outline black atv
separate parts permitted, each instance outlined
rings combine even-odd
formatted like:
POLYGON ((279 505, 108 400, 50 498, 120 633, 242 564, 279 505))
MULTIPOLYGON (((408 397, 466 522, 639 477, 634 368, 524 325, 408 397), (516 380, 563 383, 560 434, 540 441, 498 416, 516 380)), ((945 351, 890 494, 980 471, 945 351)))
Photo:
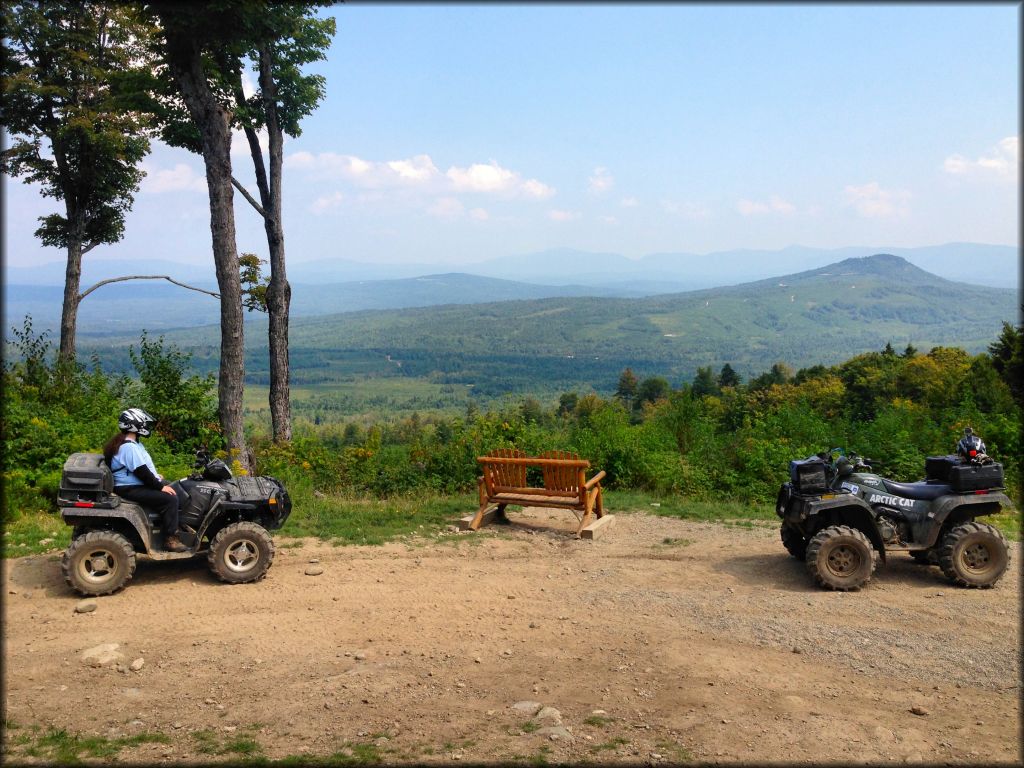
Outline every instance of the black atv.
POLYGON ((775 508, 782 521, 781 540, 791 555, 806 562, 807 569, 819 586, 844 591, 859 588, 871 579, 878 554, 884 563, 888 552, 905 551, 921 563, 938 565, 949 580, 962 587, 992 587, 1006 571, 1010 559, 1006 540, 998 529, 975 519, 1013 505, 1003 491, 1003 466, 985 456, 968 459, 955 456, 930 457, 926 462, 926 478, 918 482, 898 483, 873 473, 868 459, 834 449, 790 464, 790 482, 782 484, 775 508))
POLYGON ((84 595, 106 595, 123 588, 134 574, 137 556, 155 560, 187 559, 205 553, 211 570, 224 582, 245 583, 263 579, 272 563, 275 549, 268 531, 281 528, 291 511, 291 500, 281 483, 273 477, 233 477, 228 467, 202 450, 196 452, 195 473, 171 484, 180 499, 180 539, 189 548, 183 552, 169 552, 163 546, 160 515, 113 494, 112 474, 100 453, 75 453, 64 464, 58 500, 62 519, 74 528, 72 542, 62 557, 62 572, 69 587, 84 595))

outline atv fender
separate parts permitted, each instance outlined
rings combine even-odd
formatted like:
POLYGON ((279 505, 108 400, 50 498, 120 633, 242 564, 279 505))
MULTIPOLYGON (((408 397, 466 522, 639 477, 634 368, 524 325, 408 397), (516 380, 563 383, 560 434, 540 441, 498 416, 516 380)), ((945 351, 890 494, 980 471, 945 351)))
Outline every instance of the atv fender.
POLYGON ((806 533, 832 525, 846 524, 856 528, 866 535, 884 563, 886 559, 885 546, 877 527, 872 509, 865 501, 851 494, 842 494, 830 499, 804 499, 799 512, 799 525, 806 533), (824 525, 818 524, 817 520, 829 521, 824 525))
POLYGON ((928 548, 936 545, 948 519, 953 516, 958 523, 978 516, 998 513, 1002 507, 1012 508, 1012 502, 1003 492, 990 492, 982 494, 951 494, 936 500, 924 520, 912 524, 913 540, 928 548))
MULTIPOLYGON (((222 496, 216 500, 204 518, 196 534, 197 541, 201 541, 204 535, 214 522, 231 512, 252 512, 256 509, 254 505, 246 503, 226 501, 222 496)), ((245 518, 244 513, 241 517, 245 518)))
POLYGON ((141 545, 141 550, 147 553, 152 552, 152 526, 144 510, 136 503, 123 501, 113 508, 67 507, 61 508, 60 513, 66 524, 76 527, 83 526, 93 529, 109 528, 127 534, 133 545, 141 545), (104 521, 112 521, 105 526, 104 521))

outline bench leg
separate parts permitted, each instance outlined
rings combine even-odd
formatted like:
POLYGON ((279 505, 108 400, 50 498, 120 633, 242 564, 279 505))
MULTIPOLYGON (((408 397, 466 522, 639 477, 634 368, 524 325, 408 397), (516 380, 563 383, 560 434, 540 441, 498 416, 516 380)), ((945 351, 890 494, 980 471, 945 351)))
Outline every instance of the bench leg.
POLYGON ((469 530, 475 531, 479 529, 482 523, 485 513, 493 507, 485 501, 480 506, 472 521, 469 523, 469 530))
POLYGON ((578 538, 582 533, 583 529, 591 522, 593 518, 601 518, 604 513, 600 486, 597 486, 586 498, 586 506, 577 533, 578 538))

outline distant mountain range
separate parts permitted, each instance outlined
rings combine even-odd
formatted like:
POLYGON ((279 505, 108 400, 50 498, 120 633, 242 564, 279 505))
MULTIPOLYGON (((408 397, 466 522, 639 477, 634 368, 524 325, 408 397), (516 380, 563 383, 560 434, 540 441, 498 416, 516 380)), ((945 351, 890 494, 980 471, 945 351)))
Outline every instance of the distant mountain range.
MULTIPOLYGON (((1016 289, 975 286, 941 279, 892 254, 853 258, 783 276, 732 286, 640 298, 562 297, 350 313, 295 319, 291 332, 293 384, 322 386, 355 375, 424 377, 491 395, 578 387, 612 388, 620 370, 629 365, 639 375, 666 375, 676 384, 691 379, 697 367, 711 365, 716 371, 727 361, 744 376, 756 375, 781 360, 796 368, 819 364, 832 365, 864 351, 879 351, 889 342, 900 352, 910 343, 924 353, 934 346, 953 345, 980 353, 997 337, 1002 321, 1016 321, 1019 302, 1016 289)), ((215 327, 167 332, 167 340, 195 351, 200 365, 214 365, 218 335, 215 327)), ((265 320, 259 319, 247 335, 247 371, 255 382, 266 379, 265 320)), ((92 342, 87 347, 103 355, 123 356, 125 345, 138 342, 132 336, 92 342)))
MULTIPOLYGON (((739 284, 815 268, 850 258, 873 255, 880 250, 855 247, 831 250, 793 246, 778 251, 740 250, 701 255, 685 253, 659 253, 632 260, 618 254, 561 249, 492 259, 464 266, 465 272, 452 272, 449 264, 375 264, 339 259, 297 262, 288 265, 293 291, 292 311, 295 318, 369 309, 391 309, 565 296, 639 297, 739 284)), ((78 327, 83 334, 133 332, 145 327, 154 331, 216 323, 220 316, 215 299, 156 280, 106 285, 82 302, 78 327)), ((952 243, 938 246, 883 249, 931 273, 957 282, 995 287, 1018 286, 1020 252, 1014 247, 971 243, 952 243)), ((33 267, 6 267, 4 289, 4 329, 31 313, 37 328, 58 325, 65 267, 61 262, 53 262, 33 267)), ((153 260, 141 271, 138 263, 85 258, 82 287, 113 277, 135 273, 162 274, 199 287, 216 290, 212 267, 153 260)))
MULTIPOLYGON (((449 273, 390 280, 374 280, 329 284, 293 283, 291 317, 298 318, 372 309, 390 309, 564 296, 634 297, 648 294, 625 286, 542 285, 457 273, 449 273)), ((159 331, 219 323, 219 302, 213 297, 177 287, 165 281, 133 281, 111 284, 88 296, 80 305, 78 321, 81 336, 131 333, 142 330, 159 331)), ((4 320, 5 328, 31 314, 36 329, 59 326, 63 287, 47 285, 5 285, 4 320)), ((198 286, 216 292, 216 284, 196 281, 198 286)), ((259 314, 249 313, 248 320, 255 319, 259 314)))

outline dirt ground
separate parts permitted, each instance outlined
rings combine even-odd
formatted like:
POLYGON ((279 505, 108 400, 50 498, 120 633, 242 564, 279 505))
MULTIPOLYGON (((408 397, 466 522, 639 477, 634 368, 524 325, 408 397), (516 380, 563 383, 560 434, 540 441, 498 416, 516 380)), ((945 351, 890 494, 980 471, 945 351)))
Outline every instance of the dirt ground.
POLYGON ((813 588, 803 564, 786 555, 774 526, 743 527, 619 513, 608 533, 593 541, 574 539, 571 514, 530 510, 509 513, 511 524, 380 547, 336 547, 313 540, 278 539, 277 557, 264 582, 222 586, 202 560, 141 564, 127 590, 98 600, 92 613, 75 613, 79 598, 63 584, 57 553, 4 562, 4 672, 9 758, 26 754, 11 738, 37 727, 111 739, 162 733, 167 742, 124 747, 117 761, 208 763, 247 755, 329 757, 339 763, 762 763, 1020 763, 1020 545, 1012 544, 1011 572, 992 590, 965 590, 947 584, 940 571, 897 554, 859 593, 831 593, 813 588), (94 653, 108 643, 109 662, 94 653))

